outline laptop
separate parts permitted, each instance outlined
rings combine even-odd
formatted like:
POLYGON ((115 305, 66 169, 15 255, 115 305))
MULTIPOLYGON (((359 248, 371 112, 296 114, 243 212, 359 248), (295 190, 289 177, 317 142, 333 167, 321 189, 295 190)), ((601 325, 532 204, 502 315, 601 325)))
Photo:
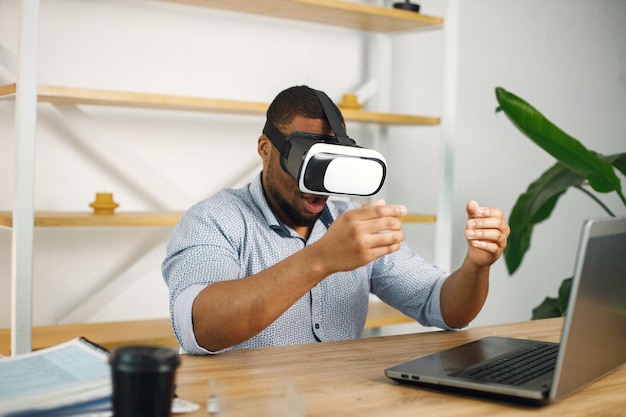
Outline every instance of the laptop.
POLYGON ((552 343, 494 336, 485 338, 394 366, 385 370, 385 375, 398 382, 535 405, 542 405, 559 400, 626 363, 626 217, 617 218, 588 220, 583 225, 579 243, 568 307, 560 343, 552 343), (534 358, 534 371, 525 371, 529 365, 520 366, 515 363, 520 356, 534 358), (505 367, 513 367, 508 372, 505 367))

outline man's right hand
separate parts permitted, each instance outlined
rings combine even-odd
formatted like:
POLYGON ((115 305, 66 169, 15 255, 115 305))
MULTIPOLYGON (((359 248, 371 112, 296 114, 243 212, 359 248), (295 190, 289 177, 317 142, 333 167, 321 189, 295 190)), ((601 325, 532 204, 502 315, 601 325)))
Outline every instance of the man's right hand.
POLYGON ((406 215, 407 211, 406 207, 399 205, 386 205, 382 199, 373 204, 364 206, 344 212, 343 214, 336 218, 322 239, 312 245, 320 252, 319 257, 315 262, 320 261, 329 274, 335 272, 352 270, 362 266, 382 256, 398 250, 404 238, 400 217, 406 215))

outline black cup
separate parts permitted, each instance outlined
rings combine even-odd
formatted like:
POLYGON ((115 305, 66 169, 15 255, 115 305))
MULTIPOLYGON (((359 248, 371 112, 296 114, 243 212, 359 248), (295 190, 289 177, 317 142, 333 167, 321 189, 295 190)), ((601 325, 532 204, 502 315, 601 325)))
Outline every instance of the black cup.
POLYGON ((171 349, 162 347, 146 346, 126 346, 115 349, 109 357, 112 375, 114 417, 170 417, 174 393, 175 372, 180 363, 179 355, 171 349))

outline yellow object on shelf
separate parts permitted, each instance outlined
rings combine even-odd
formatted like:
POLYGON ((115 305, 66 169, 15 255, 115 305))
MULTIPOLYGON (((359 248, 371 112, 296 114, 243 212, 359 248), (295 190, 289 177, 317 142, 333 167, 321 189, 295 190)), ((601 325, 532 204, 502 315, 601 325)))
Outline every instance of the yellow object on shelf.
POLYGON ((363 106, 358 101, 357 96, 354 94, 344 94, 340 103, 338 103, 338 107, 342 108, 342 109, 346 108, 351 109, 359 109, 363 106))
POLYGON ((94 214, 99 215, 113 215, 115 209, 120 205, 114 202, 112 193, 96 193, 96 200, 89 205, 94 209, 94 214))

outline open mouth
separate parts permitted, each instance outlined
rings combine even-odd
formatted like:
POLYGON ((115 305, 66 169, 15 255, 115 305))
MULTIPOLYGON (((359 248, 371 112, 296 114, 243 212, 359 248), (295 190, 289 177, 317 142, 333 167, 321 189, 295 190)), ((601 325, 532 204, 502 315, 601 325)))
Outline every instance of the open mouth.
POLYGON ((302 200, 303 198, 304 205, 306 210, 311 213, 316 214, 320 213, 324 208, 326 204, 327 197, 323 196, 311 195, 303 195, 302 200))

